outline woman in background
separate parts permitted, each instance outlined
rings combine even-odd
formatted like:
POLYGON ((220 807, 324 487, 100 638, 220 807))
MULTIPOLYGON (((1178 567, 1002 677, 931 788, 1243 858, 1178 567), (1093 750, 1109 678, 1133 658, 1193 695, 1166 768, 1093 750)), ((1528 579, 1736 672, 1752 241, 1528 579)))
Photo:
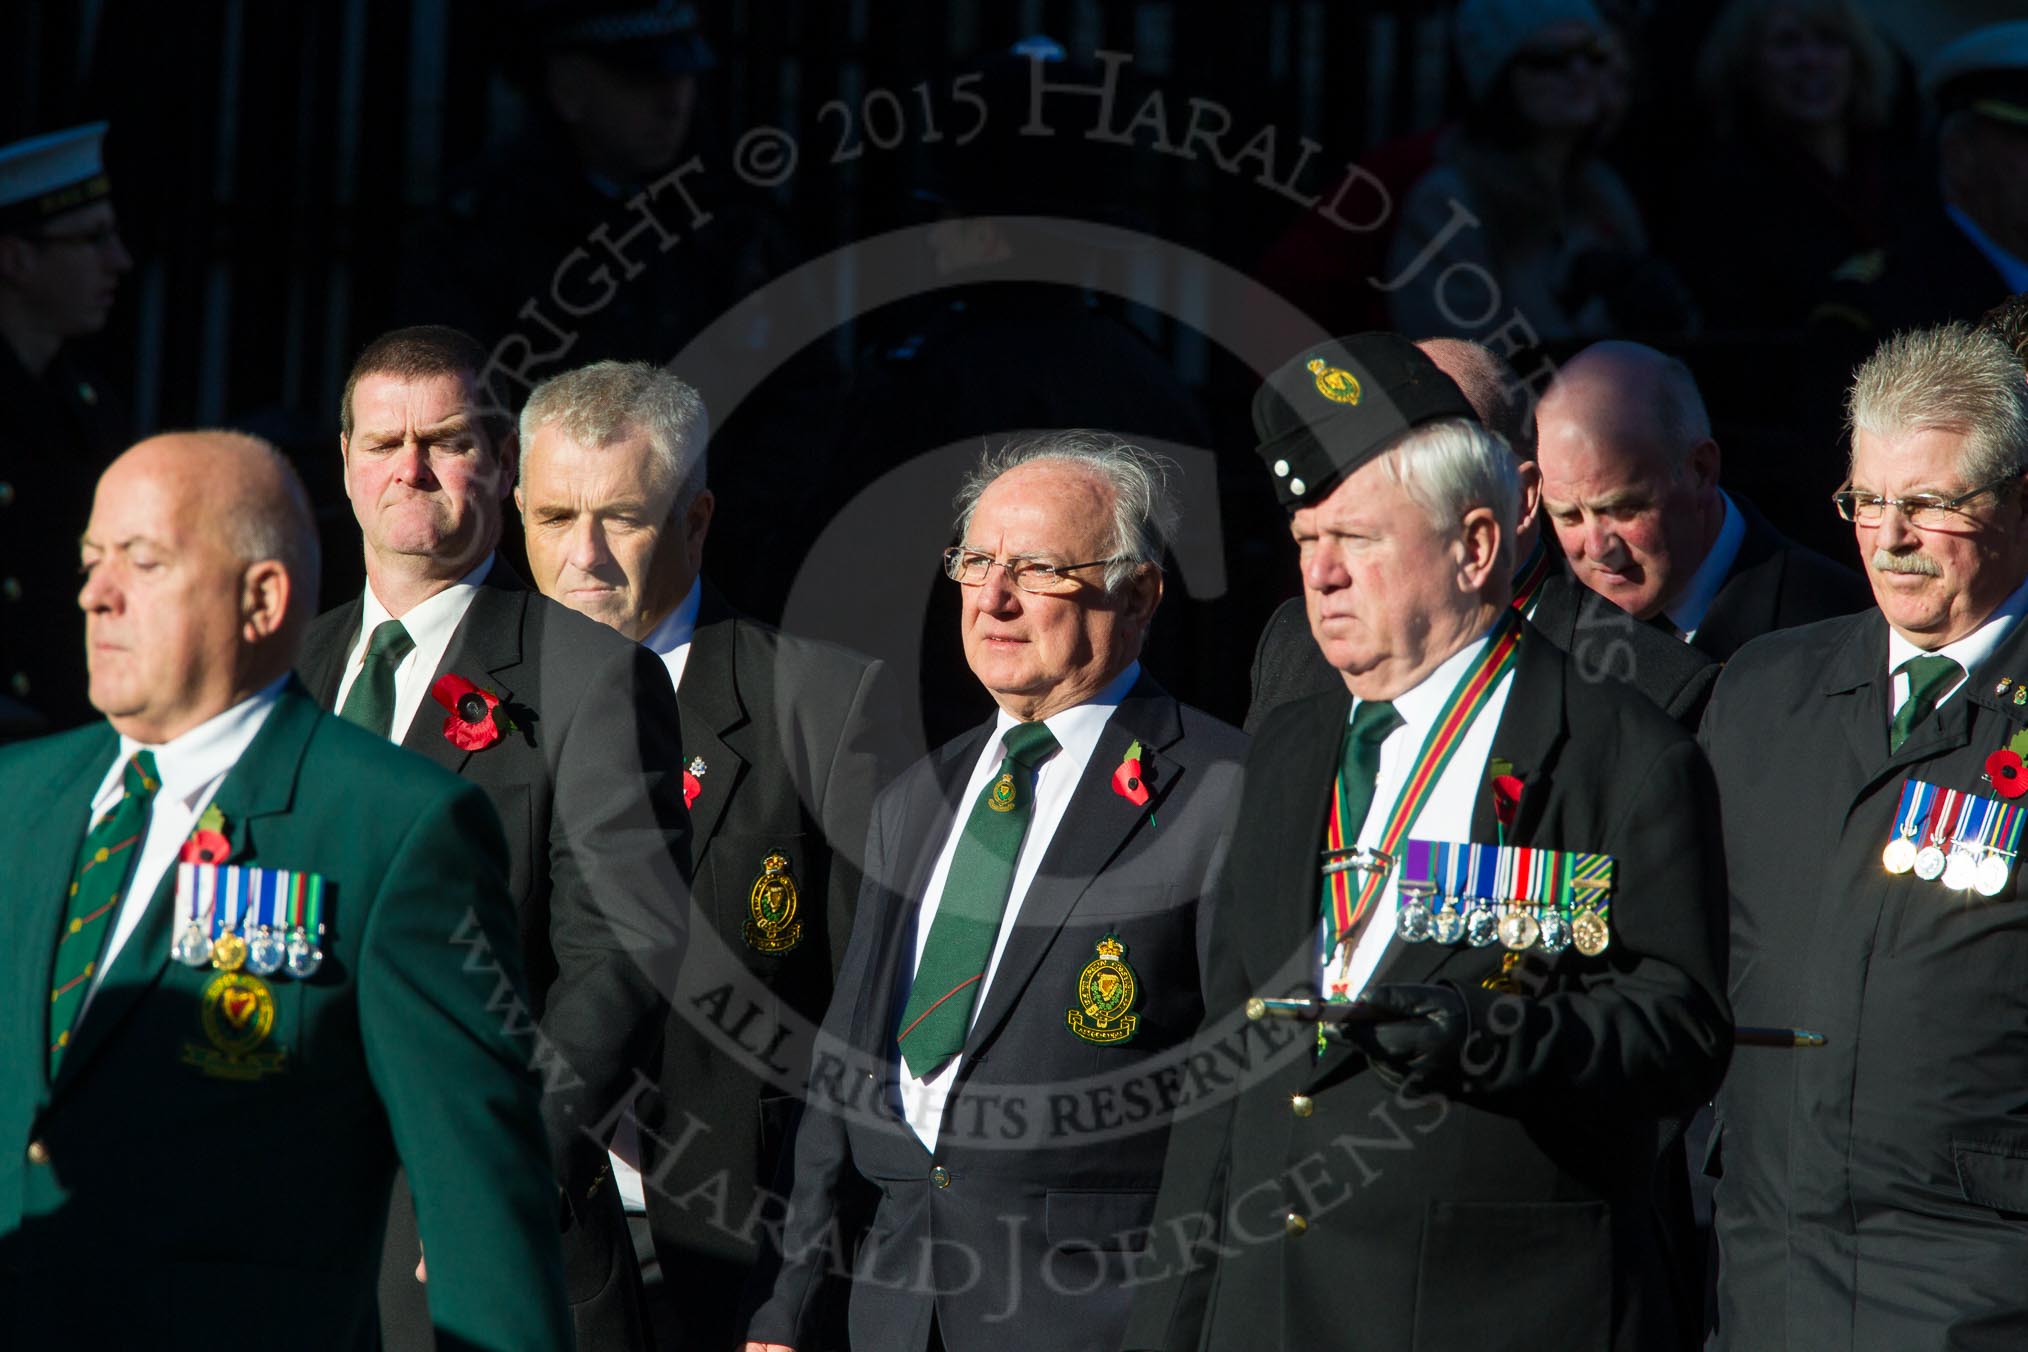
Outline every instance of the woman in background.
POLYGON ((1601 140, 1624 105, 1625 53, 1591 0, 1462 0, 1454 19, 1455 47, 1470 101, 1462 124, 1441 146, 1436 165, 1407 193, 1389 252, 1389 313, 1395 329, 1416 338, 1438 335, 1483 338, 1518 314, 1535 337, 1549 341, 1631 333, 1666 334, 1681 331, 1692 318, 1685 295, 1669 270, 1651 256, 1640 212, 1619 175, 1596 154, 1601 140))

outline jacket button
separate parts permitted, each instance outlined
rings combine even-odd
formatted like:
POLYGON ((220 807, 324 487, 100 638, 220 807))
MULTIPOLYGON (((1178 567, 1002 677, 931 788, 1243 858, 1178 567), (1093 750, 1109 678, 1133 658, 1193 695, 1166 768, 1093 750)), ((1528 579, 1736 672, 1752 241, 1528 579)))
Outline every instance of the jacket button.
POLYGON ((1291 1098, 1291 1110, 1294 1116, 1301 1118, 1307 1118, 1311 1116, 1314 1110, 1314 1103, 1310 1096, 1298 1094, 1291 1098))
POLYGON ((933 1184, 940 1189, 949 1188, 951 1181, 951 1176, 947 1168, 940 1166, 936 1166, 931 1171, 930 1178, 933 1184))
POLYGON ((29 1162, 34 1165, 45 1166, 49 1164, 51 1159, 51 1153, 43 1140, 35 1139, 29 1143, 26 1154, 29 1162))
POLYGON ((1309 1224, 1305 1217, 1298 1213, 1290 1212, 1285 1218, 1285 1233, 1292 1238, 1301 1236, 1308 1230, 1309 1224))

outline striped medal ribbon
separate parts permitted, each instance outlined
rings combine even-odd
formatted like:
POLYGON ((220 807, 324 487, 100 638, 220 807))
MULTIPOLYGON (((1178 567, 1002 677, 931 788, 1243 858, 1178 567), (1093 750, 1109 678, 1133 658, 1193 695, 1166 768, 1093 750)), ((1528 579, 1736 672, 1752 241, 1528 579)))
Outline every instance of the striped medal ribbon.
MULTIPOLYGON (((1336 951, 1340 968, 1349 967, 1351 959, 1347 939, 1368 913, 1381 890, 1406 832, 1429 798, 1480 710, 1516 663, 1522 628, 1518 614, 1510 610, 1490 642, 1452 690, 1432 727, 1393 806, 1375 851, 1378 862, 1361 870, 1362 880, 1355 897, 1349 869, 1330 874, 1330 910, 1326 952, 1336 951)), ((1342 857, 1350 847, 1345 830, 1347 795, 1341 772, 1334 788, 1327 831, 1327 847, 1332 857, 1342 857)))

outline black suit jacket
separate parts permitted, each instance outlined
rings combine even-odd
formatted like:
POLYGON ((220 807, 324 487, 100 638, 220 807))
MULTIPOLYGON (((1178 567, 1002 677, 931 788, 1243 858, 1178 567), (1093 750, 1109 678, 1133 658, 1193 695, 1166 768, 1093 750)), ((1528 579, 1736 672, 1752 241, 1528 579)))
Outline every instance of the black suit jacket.
POLYGON ((2028 710, 2011 693, 2028 673, 2028 625, 2019 624, 1903 746, 1891 754, 1887 623, 1876 611, 1777 634, 1751 643, 1727 665, 1702 729, 1719 785, 1732 893, 1732 998, 1741 1022, 1803 1026, 1826 1035, 1826 1046, 1797 1054, 1742 1049, 1718 1098, 1713 1153, 1720 1252, 1718 1349, 1988 1348, 2028 1346, 2028 1094, 2028 887, 2017 864, 2006 890, 1991 898, 1884 871, 1881 858, 1906 779, 1991 796, 1983 762, 2028 725, 2028 710))
POLYGON ((686 734, 685 754, 703 762, 691 815, 696 866, 687 952, 665 1032, 656 1089, 639 1103, 644 1190, 669 1302, 683 1322, 676 1343, 705 1350, 731 1347, 739 1332, 737 1299, 756 1257, 757 1233, 745 1223, 774 1173, 851 926, 870 807, 895 762, 897 699, 881 663, 833 645, 791 636, 736 612, 707 583, 677 696, 686 734), (799 895, 794 943, 750 933, 753 889, 773 854, 784 855, 799 895))
MULTIPOLYGON (((1616 858, 1612 945, 1598 958, 1528 954, 1515 976, 1532 994, 1498 995, 1481 987, 1505 950, 1394 942, 1377 971, 1378 982, 1452 983, 1471 1004, 1472 1032, 1459 1081, 1432 1089, 1382 1075, 1345 1043, 1317 1058, 1312 1038, 1292 1038, 1172 1134, 1161 1204, 1126 1347, 1250 1351, 1355 1345, 1389 1349, 1525 1348, 1646 1349, 1687 1346, 1696 1336, 1696 1293, 1680 1280, 1690 1218, 1658 1203, 1672 1125, 1716 1086, 1730 1045, 1730 1021, 1723 991, 1723 867, 1710 774, 1692 739, 1630 689, 1582 681, 1565 655, 1529 630, 1489 758, 1509 760, 1525 786, 1505 842, 1607 852, 1616 858)), ((1317 989, 1318 859, 1350 696, 1341 689, 1285 706, 1271 716, 1249 753, 1247 787, 1218 895, 1205 1038, 1230 1038, 1247 997, 1317 989)), ((1475 806, 1471 839, 1497 840, 1490 790, 1475 806)))
POLYGON ((1752 504, 1734 495, 1733 499, 1745 521, 1746 530, 1736 559, 1697 629, 1691 645, 1721 663, 1748 641, 1766 633, 1874 608, 1874 599, 1867 580, 1847 568, 1779 533, 1752 504))
POLYGON ((1201 971, 1210 934, 1204 899, 1222 849, 1244 743, 1240 733, 1179 702, 1143 676, 1109 720, 1024 901, 965 1044, 934 1153, 925 1149, 895 1106, 896 1028, 906 998, 922 892, 961 805, 957 799, 993 725, 947 744, 908 770, 876 804, 858 916, 812 1069, 808 1102, 789 1151, 794 1193, 765 1301, 749 1323, 748 1337, 803 1347, 808 1318, 831 1264, 851 1265, 851 1346, 913 1352, 926 1347, 933 1318, 952 1352, 1114 1352, 1127 1318, 1126 1264, 1152 1214, 1169 1114, 1186 1090, 1188 1043, 1202 1015, 1201 971), (1108 936, 1117 936, 1137 985, 1132 1039, 1102 1044, 1078 1036, 1079 982, 1108 936), (1140 807, 1113 791, 1112 777, 1136 739, 1153 792, 1140 807), (869 1184, 877 1204, 855 1261, 848 1248, 859 1235, 845 1204, 869 1184))
MULTIPOLYGON (((532 1007, 543 1041, 544 1121, 563 1194, 567 1277, 580 1331, 638 1320, 600 1304, 625 1286, 634 1264, 596 1130, 609 1133, 616 1108, 635 1087, 635 1074, 652 1072, 683 943, 690 826, 681 795, 679 714, 666 669, 652 653, 611 630, 533 592, 498 556, 432 677, 455 672, 497 693, 518 728, 491 746, 468 753, 444 738, 442 709, 426 696, 400 744, 484 788, 506 828, 509 889, 516 903, 532 1007)), ((347 656, 360 633, 362 601, 355 599, 313 621, 297 669, 319 704, 334 708, 347 656)), ((381 1293, 389 1345, 417 1346, 420 1293, 401 1245, 405 1199, 399 1194, 381 1293)))
MULTIPOLYGON (((1541 585, 1530 621, 1553 645, 1571 656, 1574 674, 1588 683, 1614 679, 1631 685, 1680 724, 1694 729, 1719 670, 1716 660, 1637 620, 1580 584, 1559 566, 1541 585)), ((1311 695, 1344 689, 1342 676, 1326 662, 1310 631, 1301 597, 1284 602, 1272 615, 1258 642, 1252 670, 1252 700, 1245 723, 1248 734, 1257 734, 1271 711, 1280 705, 1311 695)))

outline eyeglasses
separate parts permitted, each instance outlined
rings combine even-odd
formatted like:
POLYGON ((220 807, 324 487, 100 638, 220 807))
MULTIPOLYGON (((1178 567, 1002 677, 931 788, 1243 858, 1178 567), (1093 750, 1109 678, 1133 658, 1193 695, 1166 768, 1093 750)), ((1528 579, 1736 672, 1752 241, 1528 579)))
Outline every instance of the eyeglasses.
POLYGON ((1965 514, 1965 504, 1985 493, 2005 491, 2020 476, 2010 474, 1953 497, 1929 494, 1892 498, 1848 488, 1833 494, 1832 501, 1842 520, 1871 527, 1880 524, 1887 506, 1894 506, 1912 527, 1934 529, 1948 527, 1965 514))
POLYGON ((953 580, 967 586, 981 586, 996 563, 1004 569, 1013 585, 1026 592, 1042 594, 1065 592, 1075 586, 1077 580, 1066 575, 1073 571, 1112 564, 1121 560, 1112 558, 1069 564, 1054 564, 1027 558, 1017 558, 1001 561, 988 554, 954 545, 942 553, 944 571, 953 580))

